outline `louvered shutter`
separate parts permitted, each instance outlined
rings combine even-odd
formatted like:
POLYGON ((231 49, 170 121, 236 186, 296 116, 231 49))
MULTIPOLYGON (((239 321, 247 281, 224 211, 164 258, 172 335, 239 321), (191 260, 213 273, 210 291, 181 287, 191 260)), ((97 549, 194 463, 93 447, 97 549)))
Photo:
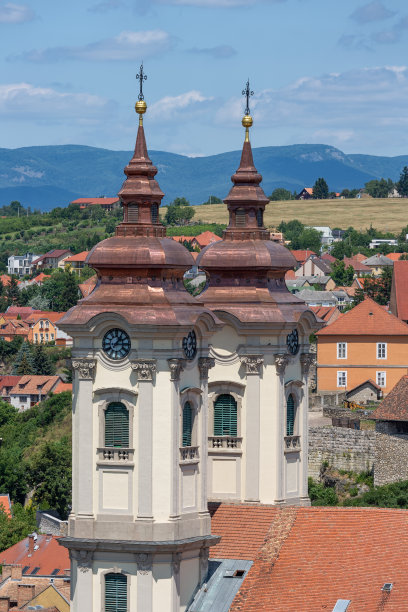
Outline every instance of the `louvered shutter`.
POLYGON ((263 213, 262 209, 258 209, 257 212, 257 223, 258 227, 263 227, 263 213))
POLYGON ((287 402, 287 414, 286 435, 288 436, 292 436, 294 431, 295 408, 294 399, 292 394, 291 393, 288 397, 287 402))
POLYGON ((137 204, 129 204, 128 207, 128 222, 132 222, 136 223, 138 221, 139 209, 139 208, 137 204))
POLYGON ((190 402, 185 402, 183 409, 183 416, 182 423, 183 427, 182 434, 182 443, 183 447, 191 446, 192 430, 192 410, 190 402))
POLYGON ((239 227, 245 227, 246 223, 246 214, 245 209, 240 208, 242 209, 236 209, 235 214, 236 226, 239 227))
POLYGON ((151 217, 152 223, 157 223, 158 221, 158 205, 155 203, 153 203, 151 207, 151 217))
POLYGON ((217 399, 214 405, 214 436, 237 436, 237 405, 235 399, 230 394, 222 394, 217 399))
POLYGON ((105 574, 105 612, 127 612, 127 577, 122 574, 105 574))
POLYGON ((129 413, 125 406, 121 403, 110 403, 105 412, 105 447, 118 447, 129 448, 129 413))

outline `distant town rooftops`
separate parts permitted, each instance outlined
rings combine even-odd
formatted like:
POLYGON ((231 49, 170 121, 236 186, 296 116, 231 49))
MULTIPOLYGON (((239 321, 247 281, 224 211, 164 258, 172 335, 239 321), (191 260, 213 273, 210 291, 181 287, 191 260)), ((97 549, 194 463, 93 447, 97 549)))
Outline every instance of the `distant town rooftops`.
POLYGON ((119 202, 119 197, 98 197, 96 198, 79 198, 69 203, 72 204, 77 204, 81 206, 98 205, 104 206, 105 205, 111 205, 119 202))
POLYGON ((10 390, 10 396, 15 395, 39 395, 44 396, 54 389, 54 388, 61 380, 59 376, 24 375, 20 377, 20 379, 16 385, 10 390))
POLYGON ((65 263, 78 262, 85 262, 86 259, 89 253, 89 251, 83 251, 75 255, 70 256, 65 259, 65 263))
POLYGON ((308 249, 304 250, 291 250, 292 255, 293 255, 297 262, 298 263, 304 263, 311 255, 315 255, 317 254, 313 251, 308 249))
POLYGON ((50 535, 37 535, 30 542, 30 536, 25 538, 16 544, 0 553, 0 562, 2 565, 9 564, 18 564, 23 567, 23 575, 28 576, 37 568, 35 576, 62 576, 70 566, 68 550, 58 544, 58 537, 50 535))
POLYGON ((380 254, 376 254, 364 260, 362 263, 367 266, 391 266, 393 265, 393 261, 391 259, 384 255, 380 254))
POLYGON ((61 257, 68 253, 72 252, 68 249, 54 249, 36 259, 31 262, 34 266, 38 265, 48 259, 60 258, 61 257))

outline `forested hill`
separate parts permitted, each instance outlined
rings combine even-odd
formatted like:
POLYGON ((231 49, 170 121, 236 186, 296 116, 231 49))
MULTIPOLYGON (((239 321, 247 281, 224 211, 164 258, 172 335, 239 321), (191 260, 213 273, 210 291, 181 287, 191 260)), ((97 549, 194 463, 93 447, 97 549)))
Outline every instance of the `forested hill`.
MULTIPOLYGON (((57 206, 64 206, 77 197, 113 196, 117 194, 124 178, 123 169, 133 154, 129 151, 117 151, 77 145, 31 147, 12 149, 0 149, 0 205, 8 204, 13 200, 18 200, 25 206, 49 210, 57 206)), ((363 187, 369 180, 382 177, 397 180, 404 165, 408 165, 408 156, 390 157, 363 155, 348 155, 329 145, 304 145, 254 148, 255 167, 263 174, 263 186, 267 196, 278 186, 294 191, 306 186, 312 186, 317 178, 325 177, 331 191, 363 187)), ((240 154, 239 150, 212 156, 191 158, 162 151, 150 151, 150 157, 159 170, 158 179, 165 196, 164 204, 179 196, 184 196, 193 204, 199 204, 207 200, 210 193, 222 198, 227 195, 231 184, 230 177, 238 167, 240 154)))

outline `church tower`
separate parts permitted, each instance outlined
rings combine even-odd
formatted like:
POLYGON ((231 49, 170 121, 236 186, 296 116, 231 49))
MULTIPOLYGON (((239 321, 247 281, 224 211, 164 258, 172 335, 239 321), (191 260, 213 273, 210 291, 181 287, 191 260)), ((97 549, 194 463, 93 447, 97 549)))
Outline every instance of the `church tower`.
POLYGON ((250 87, 249 80, 243 93, 247 102, 242 124, 245 128, 245 138, 239 168, 232 177, 233 186, 225 200, 229 213, 229 223, 221 241, 210 244, 198 256, 197 265, 208 273, 209 285, 198 298, 201 303, 212 310, 226 324, 211 339, 211 353, 216 366, 211 370, 208 389, 209 396, 208 491, 210 500, 228 500, 272 504, 308 504, 307 472, 308 454, 308 372, 312 358, 309 352, 309 335, 320 327, 314 315, 305 304, 288 291, 285 284, 285 272, 295 266, 295 260, 288 249, 271 241, 263 220, 265 207, 269 202, 260 185, 262 177, 255 168, 248 131, 253 122, 249 108, 250 87))
POLYGON ((87 263, 96 270, 98 278, 95 290, 68 312, 60 326, 73 337, 72 364, 74 372, 73 422, 73 498, 68 534, 61 543, 69 549, 71 560, 72 612, 177 612, 185 610, 194 592, 206 575, 209 547, 219 540, 211 534, 207 502, 207 394, 208 372, 214 361, 209 357, 209 339, 222 325, 211 311, 199 304, 183 287, 183 273, 194 265, 193 257, 181 244, 166 237, 158 213, 163 194, 155 178, 157 171, 148 156, 142 118, 146 110, 142 87, 145 77, 141 66, 139 99, 136 105, 139 123, 134 155, 124 171, 126 179, 119 193, 123 209, 123 220, 116 229, 116 235, 97 244, 88 256, 87 263))

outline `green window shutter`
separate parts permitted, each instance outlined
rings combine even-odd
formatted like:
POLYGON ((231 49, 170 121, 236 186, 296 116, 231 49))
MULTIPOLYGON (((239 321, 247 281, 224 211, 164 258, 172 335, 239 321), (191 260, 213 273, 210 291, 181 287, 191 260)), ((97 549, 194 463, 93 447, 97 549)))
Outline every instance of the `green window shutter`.
POLYGON ((127 577, 122 574, 105 574, 105 612, 127 612, 128 607, 127 604, 127 577))
POLYGON ((286 435, 288 436, 292 436, 294 431, 295 410, 295 406, 294 399, 292 394, 291 393, 288 397, 287 402, 287 408, 286 431, 286 435))
POLYGON ((121 403, 110 403, 105 412, 105 447, 118 447, 129 448, 129 413, 125 406, 121 403))
POLYGON ((191 446, 192 430, 192 410, 190 402, 186 402, 183 407, 182 426, 182 447, 191 446))
POLYGON ((221 394, 217 399, 214 405, 214 436, 230 436, 237 437, 237 404, 233 396, 226 394, 221 394))

